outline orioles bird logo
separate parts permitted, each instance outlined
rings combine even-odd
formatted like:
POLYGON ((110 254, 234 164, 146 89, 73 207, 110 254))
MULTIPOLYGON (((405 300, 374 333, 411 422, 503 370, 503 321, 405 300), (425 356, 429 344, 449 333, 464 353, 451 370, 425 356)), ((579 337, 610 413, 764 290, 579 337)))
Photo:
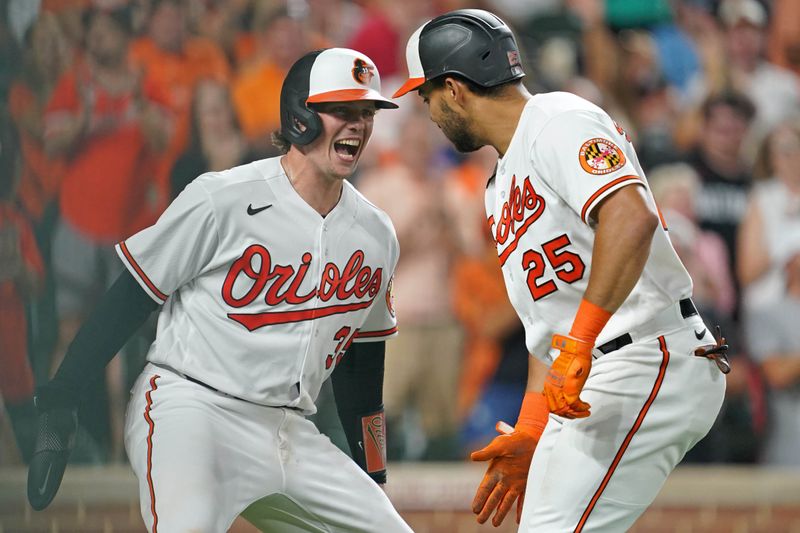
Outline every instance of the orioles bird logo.
POLYGON ((357 58, 354 62, 354 66, 351 72, 355 81, 363 85, 368 85, 374 76, 374 66, 369 64, 361 58, 357 58))

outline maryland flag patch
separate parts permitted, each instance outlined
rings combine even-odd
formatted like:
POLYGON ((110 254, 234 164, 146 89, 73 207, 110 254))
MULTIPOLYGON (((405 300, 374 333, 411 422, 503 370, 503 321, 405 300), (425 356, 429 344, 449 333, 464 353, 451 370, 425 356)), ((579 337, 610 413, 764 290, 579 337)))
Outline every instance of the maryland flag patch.
POLYGON ((626 159, 620 148, 611 141, 603 138, 593 138, 583 143, 579 152, 579 161, 583 169, 590 174, 598 175, 602 175, 610 173, 619 169, 626 163, 626 159))

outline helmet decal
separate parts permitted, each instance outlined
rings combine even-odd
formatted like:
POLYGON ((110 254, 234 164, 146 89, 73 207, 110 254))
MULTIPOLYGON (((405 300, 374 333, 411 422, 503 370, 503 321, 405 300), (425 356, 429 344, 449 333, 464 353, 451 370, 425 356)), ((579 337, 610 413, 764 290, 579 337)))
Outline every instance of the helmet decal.
POLYGON ((365 61, 361 58, 354 59, 354 65, 351 71, 355 81, 363 85, 369 85, 369 84, 374 76, 375 67, 365 61))

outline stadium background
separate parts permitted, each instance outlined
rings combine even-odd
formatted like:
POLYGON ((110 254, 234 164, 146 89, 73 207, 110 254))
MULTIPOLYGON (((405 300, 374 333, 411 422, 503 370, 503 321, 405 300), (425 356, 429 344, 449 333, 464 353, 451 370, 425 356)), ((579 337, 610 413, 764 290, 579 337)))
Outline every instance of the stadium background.
MULTIPOLYGON (((0 124, 17 132, 20 147, 0 165, 0 445, 0 532, 59 531, 142 531, 135 484, 120 441, 128 387, 142 366, 154 325, 143 328, 114 361, 81 410, 80 442, 58 497, 47 511, 33 514, 24 499, 24 461, 36 426, 31 393, 54 371, 76 329, 117 269, 109 246, 151 222, 187 182, 200 173, 275 154, 269 135, 277 128, 279 92, 284 73, 300 54, 323 46, 347 46, 366 53, 377 63, 387 96, 403 82, 405 39, 424 20, 451 9, 476 6, 496 12, 516 30, 531 92, 570 90, 602 106, 632 138, 670 229, 671 238, 695 281, 695 301, 709 324, 721 323, 732 345, 733 365, 725 406, 712 432, 684 461, 634 532, 800 532, 800 251, 800 3, 792 0, 173 0, 0 0, 0 124), (70 242, 66 226, 100 251, 89 258, 70 242), (83 119, 81 131, 65 136, 69 115, 83 119), (117 65, 99 76, 93 64, 117 65)), ((491 531, 491 526, 478 527, 467 508, 483 467, 468 463, 468 452, 491 440, 495 420, 514 421, 524 386, 526 358, 521 329, 507 300, 483 216, 482 191, 495 160, 488 149, 467 155, 454 153, 415 96, 408 96, 399 111, 378 113, 372 140, 352 182, 394 220, 402 250, 394 291, 402 335, 389 343, 385 389, 391 464, 387 491, 416 532, 491 531)), ((336 443, 343 443, 329 389, 322 390, 317 423, 336 443)), ((250 531, 238 521, 233 531, 250 531)))

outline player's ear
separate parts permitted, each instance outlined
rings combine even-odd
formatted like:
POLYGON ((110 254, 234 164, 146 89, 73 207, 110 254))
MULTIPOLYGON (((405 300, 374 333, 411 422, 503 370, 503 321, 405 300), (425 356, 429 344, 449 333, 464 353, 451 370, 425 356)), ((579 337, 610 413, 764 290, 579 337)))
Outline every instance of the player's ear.
POLYGON ((469 89, 463 81, 452 77, 446 77, 444 81, 444 95, 450 105, 454 104, 460 107, 465 107, 465 100, 468 96, 469 89))

